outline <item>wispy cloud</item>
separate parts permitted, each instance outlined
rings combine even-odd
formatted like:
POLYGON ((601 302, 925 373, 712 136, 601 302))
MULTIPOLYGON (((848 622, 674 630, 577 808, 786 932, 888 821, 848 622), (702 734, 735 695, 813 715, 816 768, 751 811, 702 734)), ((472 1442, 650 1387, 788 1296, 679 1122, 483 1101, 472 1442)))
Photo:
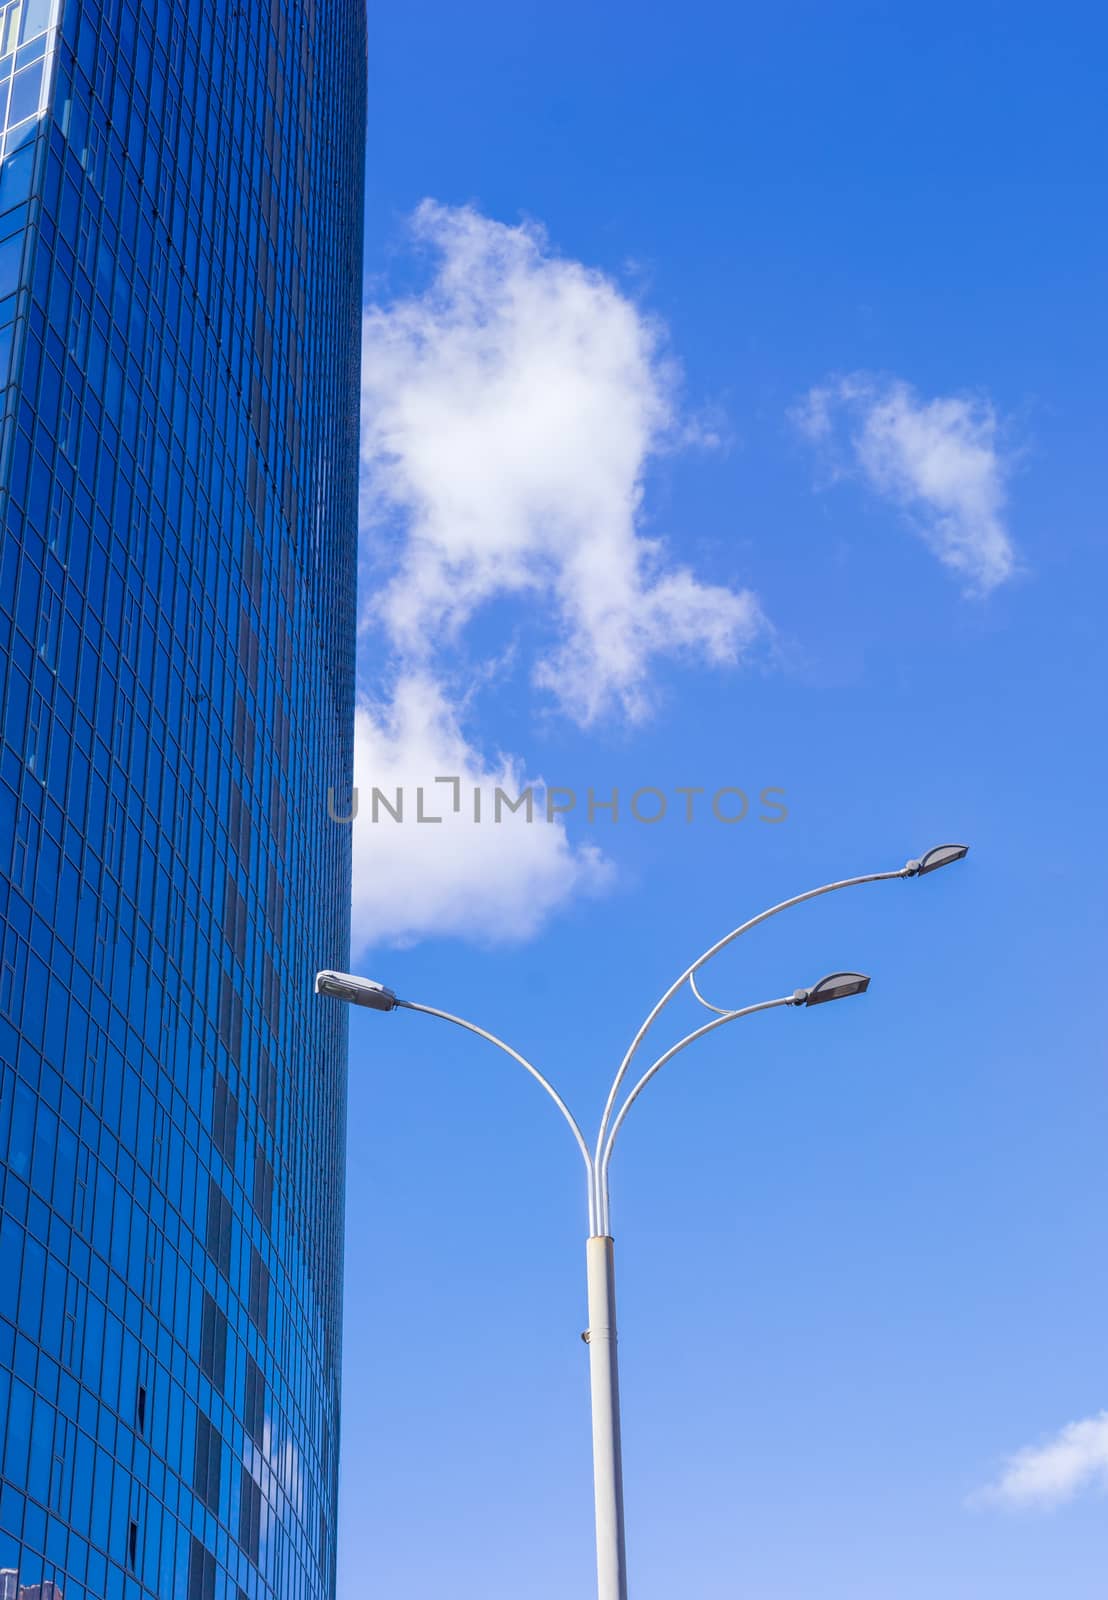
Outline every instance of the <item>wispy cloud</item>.
MULTIPOLYGON (((469 623, 493 602, 512 602, 518 645, 536 703, 561 712, 584 728, 603 720, 639 722, 652 709, 652 669, 659 658, 685 656, 722 666, 736 665, 766 624, 750 590, 703 582, 642 530, 644 479, 657 454, 709 439, 679 415, 679 374, 659 326, 607 276, 553 252, 539 227, 507 227, 468 208, 450 209, 427 201, 412 218, 413 242, 431 256, 432 275, 423 292, 366 309, 363 321, 362 434, 362 554, 367 583, 361 632, 378 668, 383 654, 392 683, 373 673, 378 704, 362 703, 358 719, 359 785, 426 781, 455 772, 472 782, 519 776, 521 760, 483 753, 471 740, 469 710, 453 692, 469 623)), ((487 827, 462 816, 441 827, 355 828, 355 939, 414 938, 431 931, 524 938, 573 895, 598 886, 607 875, 595 851, 575 849, 558 825, 487 827)))
POLYGON ((1067 1424, 1059 1433, 1042 1445, 1026 1447, 1008 1458, 996 1482, 974 1497, 977 1502, 1000 1504, 1015 1508, 1048 1507, 1070 1500, 1084 1490, 1108 1491, 1108 1411, 1102 1411, 1092 1417, 1067 1424))
POLYGON ((967 590, 984 595, 1014 575, 1017 558, 1005 519, 1006 483, 1010 463, 1002 448, 996 412, 986 398, 947 395, 925 400, 903 381, 855 373, 812 388, 791 414, 798 428, 825 451, 837 477, 858 471, 873 490, 901 507, 939 560, 965 578, 967 590))

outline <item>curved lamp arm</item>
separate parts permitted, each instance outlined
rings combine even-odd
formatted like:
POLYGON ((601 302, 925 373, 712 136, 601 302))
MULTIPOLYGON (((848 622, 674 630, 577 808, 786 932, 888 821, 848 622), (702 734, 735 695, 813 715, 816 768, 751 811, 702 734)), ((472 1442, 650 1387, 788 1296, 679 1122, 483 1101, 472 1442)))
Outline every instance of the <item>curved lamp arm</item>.
POLYGON ((448 1012, 419 1003, 396 999, 397 1006, 440 1018, 471 1032, 496 1046, 523 1067, 540 1085, 554 1102, 569 1126, 585 1163, 587 1178, 590 1235, 596 1231, 596 1188, 594 1180, 594 1163, 586 1141, 575 1118, 562 1098, 545 1076, 517 1051, 497 1036, 475 1024, 448 1012))
POLYGON ((711 1021, 692 1031, 660 1056, 641 1077, 629 1093, 612 1125, 598 1162, 596 1176, 598 1221, 602 1233, 610 1234, 610 1213, 608 1179, 608 1171, 616 1138, 631 1106, 651 1079, 675 1056, 689 1045, 727 1023, 757 1012, 796 1004, 795 994, 727 1012, 722 1012, 711 1021))
MULTIPOLYGON (((829 883, 785 900, 743 923, 712 945, 689 966, 663 995, 642 1023, 623 1059, 612 1083, 602 1116, 593 1158, 595 1178, 598 1189, 608 1127, 619 1091, 633 1058, 649 1029, 665 1007, 686 982, 690 982, 697 999, 709 1010, 720 1011, 703 1000, 695 986, 695 974, 704 964, 741 935, 780 912, 799 904, 837 890, 866 883, 910 877, 918 870, 918 862, 912 862, 901 869, 859 876, 829 883)), ((601 1199, 598 1191, 596 1206, 598 1217, 601 1210, 601 1199)), ((721 1013, 721 1020, 740 1013, 721 1013)))
POLYGON ((732 1009, 718 1007, 706 1000, 702 994, 696 983, 695 974, 691 974, 688 979, 691 991, 703 1007, 721 1017, 733 1015, 732 1009))

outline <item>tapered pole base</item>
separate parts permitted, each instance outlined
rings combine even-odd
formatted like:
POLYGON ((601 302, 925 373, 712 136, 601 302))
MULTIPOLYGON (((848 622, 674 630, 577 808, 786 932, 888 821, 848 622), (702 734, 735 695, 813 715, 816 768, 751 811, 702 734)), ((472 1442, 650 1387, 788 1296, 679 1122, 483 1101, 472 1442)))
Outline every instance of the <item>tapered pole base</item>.
POLYGON ((587 1240, 588 1328, 593 1442, 598 1600, 627 1600, 627 1594, 614 1274, 614 1245, 611 1236, 595 1236, 587 1240))

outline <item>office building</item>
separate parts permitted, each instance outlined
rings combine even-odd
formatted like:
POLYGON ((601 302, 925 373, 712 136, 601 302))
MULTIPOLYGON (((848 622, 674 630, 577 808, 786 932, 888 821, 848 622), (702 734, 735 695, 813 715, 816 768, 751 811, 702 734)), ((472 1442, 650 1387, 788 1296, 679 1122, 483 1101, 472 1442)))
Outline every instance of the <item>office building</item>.
POLYGON ((0 1171, 0 1415, 3 1419, 0 1591, 69 1600, 323 1600, 334 1595, 339 1404, 345 1068, 344 1011, 313 1003, 313 970, 346 958, 350 832, 329 822, 326 790, 351 785, 365 17, 361 0, 8 0, 0 5, 0 1171))

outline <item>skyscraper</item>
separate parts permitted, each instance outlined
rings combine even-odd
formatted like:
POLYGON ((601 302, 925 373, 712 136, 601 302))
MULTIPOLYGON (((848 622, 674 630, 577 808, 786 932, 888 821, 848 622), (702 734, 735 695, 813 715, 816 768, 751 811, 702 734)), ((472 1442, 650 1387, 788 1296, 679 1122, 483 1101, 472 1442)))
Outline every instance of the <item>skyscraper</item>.
POLYGON ((0 1416, 3 1420, 0 1567, 23 1592, 86 1600, 155 1594, 163 1600, 309 1600, 334 1595, 346 1048, 341 1010, 312 1003, 314 968, 344 962, 349 896, 348 831, 328 821, 326 789, 350 787, 365 23, 360 0, 0 0, 0 1178, 0 1416))

